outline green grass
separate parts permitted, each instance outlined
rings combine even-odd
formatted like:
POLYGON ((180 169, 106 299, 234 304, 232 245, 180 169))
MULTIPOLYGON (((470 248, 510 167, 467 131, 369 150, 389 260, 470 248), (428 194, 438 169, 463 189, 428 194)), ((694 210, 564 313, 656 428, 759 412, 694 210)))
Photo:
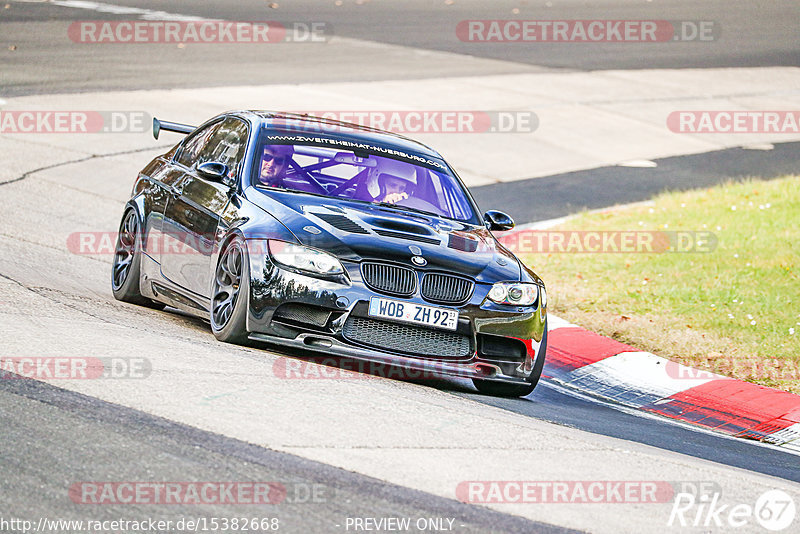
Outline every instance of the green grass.
POLYGON ((547 283, 552 312, 574 322, 668 358, 735 377, 800 393, 800 177, 790 177, 767 181, 754 180, 687 192, 661 194, 648 203, 577 215, 555 230, 648 230, 713 232, 718 242, 713 252, 665 253, 546 253, 520 255, 547 283))

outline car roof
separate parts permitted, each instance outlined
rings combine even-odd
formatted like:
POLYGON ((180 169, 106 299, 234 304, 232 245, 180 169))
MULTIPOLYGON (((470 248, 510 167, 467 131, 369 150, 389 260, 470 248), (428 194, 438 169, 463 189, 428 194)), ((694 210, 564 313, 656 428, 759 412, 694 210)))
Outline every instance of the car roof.
POLYGON ((417 141, 398 134, 352 123, 313 116, 286 112, 255 110, 247 110, 232 113, 246 117, 255 122, 260 122, 263 128, 295 134, 304 132, 345 139, 356 142, 373 143, 439 159, 444 161, 443 157, 436 151, 424 144, 417 141))

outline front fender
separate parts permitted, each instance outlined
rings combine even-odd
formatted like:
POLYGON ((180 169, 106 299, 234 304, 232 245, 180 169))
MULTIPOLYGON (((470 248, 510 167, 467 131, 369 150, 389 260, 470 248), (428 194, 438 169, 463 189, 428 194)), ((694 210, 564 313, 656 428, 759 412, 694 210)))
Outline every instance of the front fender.
POLYGON ((248 310, 247 329, 251 330, 251 312, 254 300, 253 288, 264 287, 264 282, 266 275, 266 270, 271 263, 268 256, 267 241, 273 239, 296 243, 300 243, 294 234, 272 215, 236 194, 231 200, 221 218, 217 234, 218 238, 211 256, 209 282, 212 284, 221 253, 232 239, 237 236, 243 238, 246 247, 249 271, 249 281, 248 310))

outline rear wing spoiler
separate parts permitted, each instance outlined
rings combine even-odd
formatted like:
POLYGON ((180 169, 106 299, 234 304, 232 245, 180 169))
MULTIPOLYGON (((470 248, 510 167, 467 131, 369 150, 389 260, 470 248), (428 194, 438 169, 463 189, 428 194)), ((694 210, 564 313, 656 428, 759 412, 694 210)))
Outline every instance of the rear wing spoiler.
POLYGON ((153 134, 155 139, 158 139, 161 130, 185 134, 188 134, 194 131, 197 127, 173 122, 161 121, 154 117, 153 120, 153 134))

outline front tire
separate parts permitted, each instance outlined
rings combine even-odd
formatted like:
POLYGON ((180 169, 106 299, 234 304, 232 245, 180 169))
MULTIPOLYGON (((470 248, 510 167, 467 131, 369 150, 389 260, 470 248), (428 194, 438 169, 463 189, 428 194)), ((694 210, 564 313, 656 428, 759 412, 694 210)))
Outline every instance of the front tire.
POLYGON ((227 243, 220 255, 213 279, 211 307, 210 315, 212 331, 217 339, 224 342, 239 344, 246 344, 248 340, 248 333, 246 327, 246 318, 249 299, 249 258, 245 242, 240 236, 236 236, 227 243))
POLYGON ((134 209, 128 209, 123 216, 119 229, 114 258, 112 264, 112 292, 117 300, 156 309, 163 309, 164 304, 152 300, 142 295, 140 291, 141 257, 141 233, 138 215, 134 209))
POLYGON ((545 319, 543 338, 537 355, 537 359, 527 384, 513 384, 477 379, 473 379, 473 383, 480 393, 487 395, 501 397, 524 397, 532 393, 537 385, 542 373, 546 354, 547 342, 547 322, 545 319))

